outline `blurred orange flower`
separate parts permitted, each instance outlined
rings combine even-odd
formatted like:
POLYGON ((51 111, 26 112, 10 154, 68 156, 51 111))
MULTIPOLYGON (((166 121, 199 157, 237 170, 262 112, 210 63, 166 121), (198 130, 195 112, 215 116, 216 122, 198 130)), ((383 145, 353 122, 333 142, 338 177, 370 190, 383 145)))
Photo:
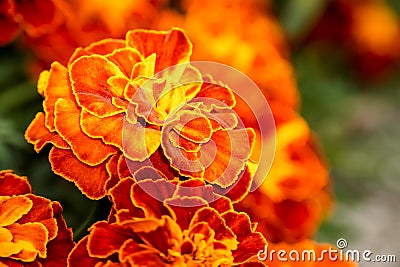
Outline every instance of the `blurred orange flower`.
POLYGON ((154 27, 161 29, 177 26, 183 28, 194 44, 193 60, 208 60, 223 63, 238 69, 250 77, 262 90, 268 100, 273 99, 285 104, 293 108, 298 106, 299 98, 292 67, 287 58, 288 51, 282 30, 266 5, 267 1, 254 0, 248 1, 232 1, 228 0, 218 1, 211 1, 190 0, 181 2, 184 15, 170 10, 162 10, 159 20, 155 21, 154 27))
POLYGON ((85 46, 105 38, 123 38, 128 30, 140 28, 149 28, 152 23, 157 17, 158 10, 164 5, 164 1, 150 1, 146 0, 124 1, 89 0, 83 1, 71 0, 73 1, 55 0, 57 3, 58 12, 62 14, 63 22, 54 30, 40 36, 32 36, 28 35, 23 41, 32 51, 39 60, 36 64, 39 69, 47 69, 53 61, 58 61, 63 65, 67 64, 69 59, 76 48, 85 46))
POLYGON ((149 79, 156 73, 168 67, 181 63, 189 62, 192 46, 183 31, 176 29, 165 32, 138 30, 128 32, 126 40, 108 39, 97 42, 85 48, 76 50, 67 67, 55 62, 49 71, 42 72, 38 82, 38 91, 45 98, 43 103, 44 113, 38 113, 26 132, 26 139, 35 146, 37 153, 48 143, 54 144, 49 156, 53 171, 68 180, 73 182, 90 198, 99 199, 121 178, 129 176, 129 169, 137 169, 137 165, 153 165, 164 172, 171 179, 180 175, 190 178, 200 178, 221 188, 238 187, 232 199, 237 201, 244 197, 251 183, 246 170, 247 161, 251 155, 255 134, 252 129, 237 129, 238 121, 232 109, 236 102, 231 90, 221 85, 211 84, 209 78, 202 78, 200 73, 188 64, 168 69, 157 79, 149 79), (242 175, 247 178, 238 180, 242 175))
POLYGON ((0 171, 0 265, 5 266, 65 266, 68 253, 73 247, 72 234, 71 230, 67 228, 63 218, 61 205, 57 202, 53 202, 45 198, 31 194, 31 188, 26 178, 17 176, 11 171, 0 171))
POLYGON ((19 31, 20 30, 25 32, 28 36, 37 37, 49 32, 52 32, 63 20, 62 14, 57 5, 58 0, 37 0, 27 1, 5 0, 0 3, 0 23, 2 31, 0 33, 0 45, 6 44, 14 39, 19 31))
POLYGON ((294 111, 279 103, 270 101, 270 106, 274 116, 276 127, 276 149, 274 161, 267 177, 258 190, 250 194, 235 207, 239 210, 247 212, 253 220, 259 222, 259 230, 264 234, 268 241, 275 242, 283 241, 294 242, 304 238, 310 238, 316 231, 321 221, 329 212, 332 202, 329 190, 330 181, 327 168, 324 163, 315 146, 315 141, 306 122, 294 111))
POLYGON ((246 214, 234 211, 229 198, 223 197, 209 204, 201 195, 189 197, 180 195, 180 187, 195 188, 204 183, 200 180, 193 180, 182 182, 177 182, 177 187, 171 191, 170 184, 163 179, 159 180, 148 179, 135 183, 133 179, 127 178, 122 180, 109 192, 113 203, 113 210, 108 221, 98 222, 91 227, 90 234, 81 240, 69 255, 69 266, 83 265, 88 266, 113 266, 119 264, 118 266, 252 266, 251 264, 241 265, 257 254, 266 244, 265 240, 261 234, 255 231, 255 226, 246 214), (149 194, 145 192, 150 189, 154 193, 163 194, 166 200, 162 203, 149 194))
POLYGON ((400 21, 399 17, 390 5, 386 1, 376 0, 369 0, 365 1, 359 0, 352 1, 336 0, 331 2, 318 23, 308 36, 309 41, 322 40, 332 42, 336 49, 338 44, 348 51, 359 72, 367 79, 383 77, 386 72, 397 62, 400 60, 400 53, 397 48, 400 41, 400 21))
POLYGON ((311 240, 306 239, 297 243, 291 244, 284 243, 272 244, 268 246, 269 253, 273 250, 277 252, 281 250, 285 252, 285 257, 286 261, 279 260, 276 252, 272 257, 272 259, 267 257, 265 264, 271 267, 326 267, 330 266, 341 267, 354 267, 358 266, 356 263, 351 261, 351 259, 347 260, 346 257, 340 258, 339 249, 332 245, 328 244, 321 244, 311 240), (329 251, 332 251, 330 256, 329 251), (301 260, 303 256, 304 260, 301 260))

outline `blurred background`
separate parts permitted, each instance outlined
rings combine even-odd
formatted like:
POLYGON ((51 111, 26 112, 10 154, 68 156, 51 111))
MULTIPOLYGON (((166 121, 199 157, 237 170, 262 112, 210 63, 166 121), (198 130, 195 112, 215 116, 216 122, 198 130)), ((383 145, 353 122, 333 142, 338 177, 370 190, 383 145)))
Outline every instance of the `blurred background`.
MULTIPOLYGON (((66 61, 74 48, 110 36, 123 38, 126 28, 144 28, 167 29, 173 26, 183 27, 194 42, 194 59, 224 61, 223 56, 217 58, 203 49, 204 44, 213 45, 217 55, 223 55, 225 47, 219 48, 213 32, 225 30, 252 33, 250 38, 244 33, 237 39, 249 41, 233 47, 240 50, 253 49, 262 50, 272 43, 294 74, 294 81, 264 80, 265 72, 252 76, 255 72, 249 67, 245 67, 246 61, 240 58, 226 64, 241 66, 259 84, 270 83, 290 89, 266 89, 273 101, 281 99, 300 113, 309 125, 319 142, 318 147, 329 167, 335 202, 329 215, 325 217, 314 236, 317 241, 335 244, 338 238, 347 238, 349 249, 371 250, 376 254, 394 254, 400 262, 400 210, 398 206, 400 200, 400 0, 330 0, 277 0, 273 1, 249 1, 246 5, 249 11, 245 16, 252 18, 260 16, 268 18, 267 26, 235 25, 235 13, 225 14, 223 1, 221 14, 229 19, 218 18, 209 22, 209 33, 201 27, 208 22, 199 10, 208 13, 219 4, 195 1, 138 1, 138 5, 121 7, 114 13, 134 17, 134 23, 115 26, 102 17, 100 11, 105 5, 89 13, 88 4, 77 9, 85 19, 86 27, 80 28, 83 38, 71 39, 75 31, 61 25, 66 22, 57 22, 55 33, 51 31, 48 35, 34 31, 25 15, 26 21, 15 20, 17 29, 8 35, 11 14, 2 11, 0 18, 2 46, 0 50, 0 169, 14 169, 17 174, 29 177, 35 193, 60 201, 63 206, 66 219, 75 232, 75 237, 81 236, 94 218, 105 218, 107 203, 98 203, 87 199, 70 183, 52 174, 46 151, 36 155, 32 146, 26 143, 23 133, 36 113, 42 110, 41 98, 36 91, 36 81, 40 70, 47 69, 53 60, 66 61), (98 34, 87 35, 82 29, 87 29, 98 34), (204 40, 197 36, 201 33, 210 36, 204 40), (257 43, 266 36, 270 42, 257 43), (128 9, 133 9, 133 13, 123 13, 128 9), (70 35, 56 35, 70 31, 70 35), (96 15, 96 20, 88 19, 96 15), (227 30, 226 25, 234 25, 227 30), (224 23, 224 28, 217 24, 224 23)), ((360 263, 360 266, 400 266, 400 263, 360 263)), ((52 9, 35 6, 47 14, 58 13, 52 9)), ((108 19, 116 21, 112 11, 108 19)), ((58 8, 62 1, 53 1, 58 8)), ((276 54, 271 53, 266 56, 267 60, 276 54)), ((49 18, 50 24, 59 19, 49 18)), ((19 15, 27 11, 21 7, 19 15)), ((226 35, 224 40, 229 39, 231 35, 226 35)), ((68 23, 68 13, 64 19, 68 23)))

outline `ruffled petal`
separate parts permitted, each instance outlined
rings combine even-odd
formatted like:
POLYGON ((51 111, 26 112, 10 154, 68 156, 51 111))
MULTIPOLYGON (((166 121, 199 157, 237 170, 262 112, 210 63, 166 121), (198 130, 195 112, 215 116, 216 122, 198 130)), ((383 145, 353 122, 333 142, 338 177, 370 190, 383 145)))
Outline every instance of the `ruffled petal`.
POLYGON ((174 185, 164 180, 159 180, 155 181, 147 179, 139 182, 132 187, 131 195, 132 203, 137 207, 141 208, 144 212, 145 217, 161 218, 162 215, 169 213, 165 206, 158 200, 163 200, 172 197, 175 187, 174 185))
POLYGON ((77 48, 71 57, 68 64, 69 67, 75 60, 83 56, 89 56, 94 54, 103 55, 103 56, 111 53, 117 49, 124 48, 125 46, 125 40, 107 38, 109 39, 105 39, 95 42, 84 48, 77 48))
POLYGON ((23 176, 23 177, 15 175, 13 171, 9 170, 1 170, 0 173, 0 196, 6 196, 19 195, 31 193, 31 187, 27 179, 27 177, 23 176))
MULTIPOLYGON (((225 188, 235 183, 239 175, 245 167, 247 161, 250 157, 255 137, 255 132, 251 129, 240 129, 236 130, 226 131, 219 130, 214 133, 211 139, 214 143, 217 150, 215 158, 211 164, 205 169, 204 178, 208 182, 213 183, 225 188)), ((202 148, 203 154, 213 154, 205 151, 211 150, 212 152, 213 146, 207 142, 202 148)))
POLYGON ((214 103, 218 103, 218 102, 222 103, 227 107, 233 108, 236 104, 236 100, 234 95, 231 90, 223 86, 216 83, 212 83, 204 82, 200 90, 196 96, 196 98, 212 99, 217 101, 211 101, 214 103))
POLYGON ((233 255, 235 259, 234 263, 241 263, 246 261, 253 256, 257 254, 260 250, 264 250, 265 246, 267 243, 265 239, 262 234, 258 232, 254 232, 250 219, 248 215, 244 213, 231 212, 227 212, 222 215, 222 217, 225 221, 228 227, 233 231, 236 236, 236 238, 239 243, 237 249, 233 251, 233 255))
POLYGON ((128 47, 116 49, 111 53, 105 56, 119 67, 124 73, 126 77, 131 77, 131 74, 136 63, 142 62, 144 59, 140 53, 135 49, 128 47))
POLYGON ((103 118, 99 118, 84 110, 81 113, 80 124, 83 132, 87 135, 92 138, 101 138, 105 144, 112 145, 122 150, 122 131, 124 123, 124 114, 119 114, 103 118))
POLYGON ((34 150, 38 153, 48 144, 50 143, 59 148, 67 149, 69 146, 57 133, 51 132, 45 126, 45 115, 42 111, 36 114, 34 120, 30 124, 27 129, 25 133, 25 139, 30 143, 34 145, 34 150))
POLYGON ((46 257, 47 254, 46 247, 48 240, 48 233, 44 225, 35 222, 22 224, 15 223, 6 227, 12 233, 13 237, 13 243, 14 243, 21 248, 20 252, 11 257, 24 261, 34 261, 38 254, 41 257, 46 257))
POLYGON ((140 123, 134 124, 125 121, 123 129, 123 141, 124 155, 129 159, 133 161, 143 161, 150 158, 151 155, 157 150, 160 145, 161 141, 161 132, 158 130, 144 127, 140 123))
POLYGON ((7 199, 3 199, 3 201, 0 201, 0 227, 3 226, 7 226, 12 224, 19 220, 22 216, 29 212, 29 211, 32 207, 33 203, 30 199, 24 196, 15 196, 7 199))
POLYGON ((192 51, 192 45, 184 32, 178 28, 174 28, 169 31, 137 30, 134 30, 127 33, 126 38, 127 46, 137 49, 143 56, 147 57, 155 52, 157 57, 155 73, 168 67, 184 62, 188 62, 192 51))
POLYGON ((123 110, 112 103, 113 97, 122 97, 123 93, 120 87, 113 87, 107 82, 110 78, 115 76, 120 77, 125 77, 122 71, 112 62, 103 56, 98 55, 82 56, 72 63, 69 70, 73 92, 79 105, 96 116, 103 117, 111 116, 123 112, 123 110))
POLYGON ((200 222, 206 222, 210 228, 214 230, 215 234, 215 239, 224 243, 231 250, 235 250, 238 245, 235 235, 230 228, 226 225, 224 220, 218 212, 211 208, 206 207, 199 210, 194 215, 190 225, 189 229, 193 227, 200 222))
POLYGON ((71 149, 78 159, 87 164, 93 166, 97 165, 105 161, 110 156, 116 153, 116 149, 114 147, 105 145, 100 139, 93 139, 84 134, 84 133, 80 127, 80 111, 78 106, 74 102, 63 99, 59 99, 56 103, 55 108, 55 125, 58 132, 71 147, 71 149))
MULTIPOLYGON (((46 71, 40 75, 41 79, 46 79, 46 82, 39 80, 38 84, 44 86, 43 92, 45 98, 43 102, 43 108, 46 116, 45 119, 45 124, 48 129, 52 132, 56 131, 54 121, 55 117, 54 113, 56 101, 59 99, 67 99, 71 100, 75 98, 73 96, 67 69, 58 62, 54 62, 51 66, 50 71, 45 76, 46 71)), ((39 86, 39 91, 41 90, 39 86)))
POLYGON ((62 208, 59 202, 52 202, 53 214, 56 220, 57 224, 57 236, 47 244, 47 257, 44 259, 39 259, 43 266, 43 267, 60 266, 66 266, 67 262, 67 258, 69 253, 75 245, 72 238, 72 233, 71 229, 68 229, 65 221, 62 215, 62 208))
POLYGON ((99 258, 94 258, 90 257, 87 249, 88 237, 89 236, 86 236, 77 243, 75 247, 71 250, 71 252, 68 257, 68 265, 69 267, 80 266, 91 267, 95 267, 97 263, 106 262, 106 260, 99 258))
POLYGON ((71 57, 69 61, 68 66, 70 67, 73 62, 79 58, 83 56, 86 56, 95 55, 95 54, 104 56, 111 53, 115 50, 117 49, 124 48, 125 46, 125 40, 107 38, 90 44, 90 45, 84 48, 79 47, 75 51, 71 57))
POLYGON ((101 164, 97 166, 90 166, 83 163, 77 159, 71 150, 66 150, 53 147, 50 152, 49 157, 50 162, 52 166, 52 170, 57 174, 61 176, 67 180, 74 182, 79 189, 87 196, 92 199, 99 199, 105 196, 106 192, 105 192, 104 188, 106 181, 110 178, 106 168, 106 163, 101 164))
POLYGON ((89 235, 87 248, 90 256, 93 257, 107 258, 109 256, 119 251, 120 248, 125 242, 133 237, 133 232, 129 228, 114 224, 111 225, 103 221, 101 221, 94 224, 91 228, 91 234, 89 235))
POLYGON ((32 208, 18 220, 18 223, 38 222, 42 224, 46 227, 48 234, 48 241, 54 239, 57 234, 58 229, 56 219, 54 218, 53 207, 52 202, 45 198, 31 194, 25 196, 33 203, 32 208))
POLYGON ((109 191, 110 196, 113 203, 113 209, 116 211, 123 210, 127 210, 131 216, 132 217, 137 217, 141 218, 145 216, 144 215, 143 211, 139 208, 133 205, 131 197, 131 192, 134 181, 132 178, 126 178, 121 180, 120 180, 118 184, 109 191))

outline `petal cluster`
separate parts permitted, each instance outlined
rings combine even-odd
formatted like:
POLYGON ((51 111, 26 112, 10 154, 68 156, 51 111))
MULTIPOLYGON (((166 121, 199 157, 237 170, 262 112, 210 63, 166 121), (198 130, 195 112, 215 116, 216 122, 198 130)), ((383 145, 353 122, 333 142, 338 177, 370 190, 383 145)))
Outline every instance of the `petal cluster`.
POLYGON ((11 171, 0 171, 0 264, 7 266, 65 266, 68 254, 74 245, 71 230, 67 228, 63 218, 61 205, 57 202, 53 202, 45 198, 37 196, 31 193, 31 188, 26 178, 17 176, 11 171))
POLYGON ((79 263, 85 263, 85 266, 113 266, 117 264, 124 266, 238 266, 245 263, 267 244, 264 237, 255 230, 255 226, 246 214, 234 211, 230 200, 224 196, 210 203, 199 194, 193 197, 181 196, 180 191, 181 187, 196 189, 200 185, 205 185, 202 180, 192 180, 184 182, 177 181, 177 187, 171 188, 170 183, 162 179, 158 180, 146 179, 136 184, 132 178, 122 179, 109 193, 113 202, 113 208, 108 221, 99 221, 90 228, 90 234, 81 240, 69 255, 69 266, 75 266, 79 263), (163 194, 166 200, 162 202, 155 199, 152 194, 163 194))
POLYGON ((92 44, 85 48, 78 48, 70 59, 68 67, 55 62, 49 71, 42 72, 38 84, 38 91, 44 97, 43 106, 44 112, 38 113, 27 130, 25 136, 38 153, 48 142, 53 145, 49 157, 54 172, 77 185, 82 192, 90 198, 97 199, 104 197, 109 189, 120 179, 128 176, 140 166, 153 166, 163 172, 169 180, 177 177, 193 179, 198 178, 216 186, 216 190, 237 188, 231 199, 238 201, 246 194, 251 182, 251 177, 247 170, 247 162, 251 155, 256 133, 250 128, 240 127, 238 117, 232 110, 236 102, 233 93, 225 86, 213 83, 211 78, 202 76, 198 70, 188 64, 192 46, 182 30, 175 28, 169 31, 161 32, 146 30, 136 30, 128 32, 125 40, 107 39, 92 44))

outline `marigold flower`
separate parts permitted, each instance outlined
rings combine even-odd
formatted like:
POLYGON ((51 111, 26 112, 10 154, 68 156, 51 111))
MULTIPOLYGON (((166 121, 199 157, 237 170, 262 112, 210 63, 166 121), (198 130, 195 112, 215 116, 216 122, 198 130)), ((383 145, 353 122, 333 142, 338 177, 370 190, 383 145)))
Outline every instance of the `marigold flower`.
POLYGON ((307 124, 296 112, 279 103, 271 101, 270 106, 274 115, 276 126, 276 148, 275 157, 270 172, 261 186, 254 192, 250 194, 241 202, 236 205, 237 210, 247 212, 252 219, 260 223, 259 229, 266 237, 268 241, 275 242, 283 241, 292 242, 311 237, 316 231, 319 225, 331 208, 331 200, 329 188, 330 181, 327 168, 317 151, 313 137, 307 124))
POLYGON ((399 17, 390 5, 386 1, 374 0, 362 1, 358 0, 354 1, 336 0, 329 4, 321 19, 311 33, 308 39, 315 40, 328 40, 337 47, 338 44, 347 51, 360 74, 363 74, 363 78, 378 78, 386 73, 400 58, 400 53, 397 47, 400 40, 400 21, 399 17))
POLYGON ((273 243, 280 242, 286 242, 291 243, 296 242, 305 238, 309 238, 313 237, 322 221, 327 215, 331 209, 332 203, 331 193, 324 190, 315 193, 307 198, 300 200, 285 199, 281 201, 275 201, 270 198, 260 190, 257 190, 248 194, 244 200, 234 206, 239 211, 245 212, 250 216, 253 221, 258 222, 258 230, 265 236, 268 241, 273 243))
POLYGON ((31 188, 26 178, 17 176, 11 171, 0 171, 0 265, 5 266, 66 266, 67 256, 74 245, 71 230, 67 228, 63 218, 61 205, 57 202, 53 202, 45 198, 37 196, 31 193, 31 188))
POLYGON ((223 63, 233 67, 243 72, 251 78, 263 91, 268 100, 273 99, 294 108, 298 106, 299 98, 292 67, 286 58, 288 49, 284 39, 283 33, 278 23, 266 6, 266 1, 253 0, 249 1, 208 1, 191 0, 182 2, 183 15, 169 10, 161 12, 160 20, 154 22, 154 27, 162 29, 174 26, 178 26, 185 30, 195 46, 193 60, 210 60, 223 63))
POLYGON ((260 255, 262 257, 266 257, 265 264, 271 267, 300 267, 304 266, 311 267, 327 267, 331 266, 346 267, 354 267, 359 266, 350 259, 346 259, 346 256, 340 258, 340 250, 331 244, 321 243, 317 243, 311 240, 306 239, 299 242, 292 244, 283 243, 271 244, 268 246, 267 253, 271 253, 273 249, 276 252, 281 250, 285 252, 283 258, 288 260, 284 261, 277 258, 277 253, 273 253, 270 258, 268 254, 260 255), (328 253, 332 250, 331 254, 328 253))
POLYGON ((2 30, 0 34, 0 44, 6 44, 14 39, 19 29, 23 30, 28 36, 37 37, 53 30, 61 23, 63 18, 61 13, 57 6, 57 0, 38 0, 26 1, 6 0, 1 2, 0 7, 0 21, 2 30))
MULTIPOLYGON (((123 38, 126 32, 131 29, 146 28, 151 28, 151 25, 157 17, 158 12, 164 4, 164 1, 150 1, 146 0, 124 1, 88 0, 84 1, 73 0, 69 1, 59 0, 48 0, 42 1, 28 1, 23 5, 27 6, 26 11, 20 15, 22 20, 39 17, 41 16, 44 22, 53 22, 49 24, 42 23, 40 29, 42 34, 27 34, 22 40, 23 44, 33 52, 36 61, 33 61, 32 67, 36 67, 41 71, 48 68, 53 61, 58 61, 65 65, 76 48, 86 46, 96 41, 106 38, 123 38)), ((21 26, 22 30, 27 30, 23 23, 21 26)))
POLYGON ((38 84, 38 91, 44 98, 44 113, 39 112, 25 133, 26 139, 35 146, 35 150, 39 152, 47 143, 53 144, 49 157, 53 171, 68 180, 74 182, 89 198, 100 199, 119 179, 130 176, 129 170, 134 171, 140 166, 149 165, 160 169, 170 179, 179 176, 202 179, 220 189, 231 188, 235 195, 231 194, 233 200, 237 201, 244 197, 251 183, 251 179, 246 167, 252 151, 255 135, 254 130, 239 127, 237 117, 232 109, 236 103, 235 98, 230 89, 218 84, 212 84, 210 77, 204 77, 194 68, 186 64, 168 69, 154 79, 149 79, 156 73, 176 64, 189 62, 192 46, 183 31, 176 29, 166 32, 135 30, 127 33, 126 40, 108 39, 97 42, 85 48, 76 50, 67 67, 55 62, 49 71, 42 72, 38 84))
POLYGON ((241 265, 247 261, 266 245, 265 240, 261 234, 255 231, 255 226, 245 213, 239 213, 233 210, 231 202, 227 197, 221 197, 211 203, 202 198, 203 194, 190 197, 180 195, 181 187, 191 188, 195 190, 198 185, 206 185, 202 180, 191 180, 183 182, 177 182, 177 187, 172 189, 169 183, 163 179, 157 180, 147 179, 136 183, 130 178, 124 178, 109 193, 114 204, 108 222, 104 221, 98 222, 90 228, 90 234, 81 240, 72 251, 68 258, 69 266, 75 266, 80 263, 86 266, 115 266, 156 266, 252 266, 251 264, 241 265), (161 202, 153 198, 152 194, 147 194, 143 188, 156 191, 165 195, 166 201, 161 202), (182 202, 189 205, 182 207, 182 202))

